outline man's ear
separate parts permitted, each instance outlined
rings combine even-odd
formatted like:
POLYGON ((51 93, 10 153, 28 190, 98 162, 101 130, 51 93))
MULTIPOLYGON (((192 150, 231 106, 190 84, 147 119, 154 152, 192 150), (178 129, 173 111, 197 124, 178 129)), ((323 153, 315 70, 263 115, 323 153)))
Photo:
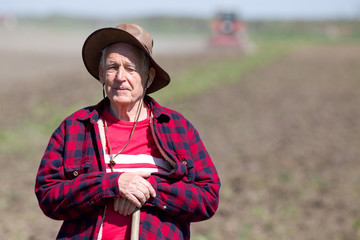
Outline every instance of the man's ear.
POLYGON ((149 88, 153 81, 155 77, 155 70, 152 66, 149 70, 148 78, 147 83, 146 89, 147 88, 149 88))
POLYGON ((105 78, 103 69, 102 64, 99 64, 99 80, 101 84, 105 84, 105 78))

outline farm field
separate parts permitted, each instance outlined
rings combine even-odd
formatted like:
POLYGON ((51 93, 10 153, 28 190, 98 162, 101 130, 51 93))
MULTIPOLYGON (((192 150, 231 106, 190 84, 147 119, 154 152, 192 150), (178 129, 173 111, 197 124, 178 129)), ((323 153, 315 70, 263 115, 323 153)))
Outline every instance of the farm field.
MULTIPOLYGON (((219 211, 210 220, 191 225, 194 240, 213 239, 270 239, 315 240, 322 239, 345 240, 360 239, 360 160, 360 45, 355 43, 338 44, 306 44, 300 45, 272 61, 250 70, 230 81, 220 79, 194 95, 160 98, 163 104, 182 112, 198 129, 218 169, 222 183, 219 211)), ((0 173, 0 214, 3 219, 0 223, 0 234, 3 239, 54 239, 61 223, 44 216, 39 208, 33 191, 36 172, 42 155, 51 133, 61 120, 76 109, 96 103, 102 96, 100 85, 87 73, 81 62, 81 46, 89 32, 45 32, 27 29, 21 32, 0 32, 3 37, 0 43, 0 70, 3 75, 1 79, 0 100, 3 116, 0 121, 0 162, 2 166, 0 173)), ((230 60, 241 66, 246 57, 237 57, 235 53, 207 51, 204 39, 187 39, 187 44, 182 44, 185 40, 159 39, 158 59, 161 65, 176 79, 192 69, 230 60), (161 42, 166 48, 161 49, 161 42)), ((168 87, 172 91, 177 86, 174 82, 168 87)))

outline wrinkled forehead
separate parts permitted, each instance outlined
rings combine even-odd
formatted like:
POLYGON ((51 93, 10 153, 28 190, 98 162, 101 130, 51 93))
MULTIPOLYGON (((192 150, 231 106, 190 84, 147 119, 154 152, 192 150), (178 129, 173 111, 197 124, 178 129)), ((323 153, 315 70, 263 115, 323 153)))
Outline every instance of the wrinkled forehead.
POLYGON ((104 49, 105 59, 112 58, 118 56, 126 57, 128 59, 133 62, 141 61, 143 57, 141 50, 134 46, 130 44, 126 43, 116 43, 108 46, 104 49))

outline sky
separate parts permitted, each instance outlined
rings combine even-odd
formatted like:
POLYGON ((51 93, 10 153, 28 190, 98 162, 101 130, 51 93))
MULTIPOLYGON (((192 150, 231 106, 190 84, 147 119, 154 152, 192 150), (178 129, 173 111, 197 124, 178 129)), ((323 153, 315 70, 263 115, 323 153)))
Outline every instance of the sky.
POLYGON ((125 18, 132 17, 162 15, 179 16, 210 17, 214 15, 220 10, 234 10, 245 19, 317 19, 340 18, 360 18, 360 0, 297 0, 293 1, 289 0, 249 0, 245 1, 241 0, 156 0, 152 1, 146 0, 129 1, 119 0, 60 0, 56 1, 48 0, 0 0, 0 15, 20 15, 45 16, 53 14, 67 14, 73 16, 86 17, 90 16, 104 18, 123 17, 125 18))

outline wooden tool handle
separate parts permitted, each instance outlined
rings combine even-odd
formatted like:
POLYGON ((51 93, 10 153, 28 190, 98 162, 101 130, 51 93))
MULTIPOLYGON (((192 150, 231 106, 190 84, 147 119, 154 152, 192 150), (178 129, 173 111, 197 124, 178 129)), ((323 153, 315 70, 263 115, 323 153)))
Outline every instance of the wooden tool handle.
POLYGON ((133 212, 132 217, 131 232, 131 236, 130 240, 137 240, 139 239, 139 235, 140 219, 140 209, 137 209, 133 212))

